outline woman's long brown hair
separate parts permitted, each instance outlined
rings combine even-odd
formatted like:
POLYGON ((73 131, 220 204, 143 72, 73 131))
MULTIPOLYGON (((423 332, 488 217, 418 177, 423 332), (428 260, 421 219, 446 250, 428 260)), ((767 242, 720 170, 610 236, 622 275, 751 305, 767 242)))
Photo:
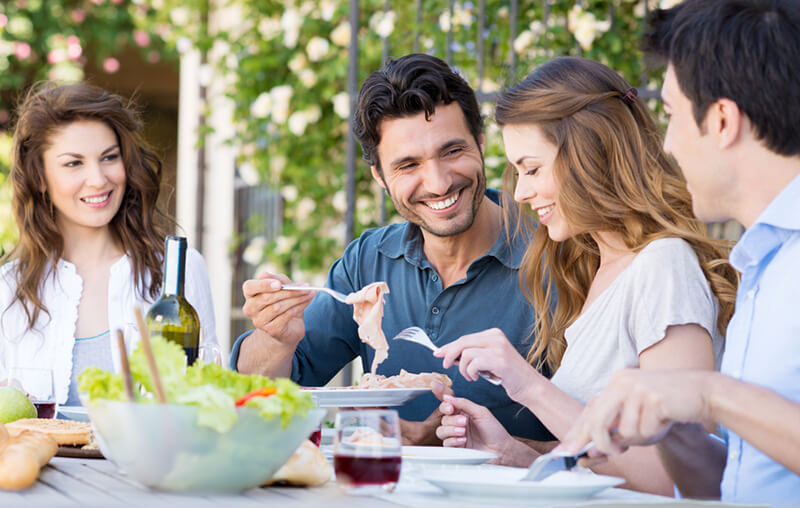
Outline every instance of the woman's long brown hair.
MULTIPOLYGON (((676 237, 687 241, 696 253, 703 272, 720 304, 717 326, 723 335, 733 312, 738 275, 726 259, 731 243, 709 237, 705 224, 694 216, 690 196, 682 173, 663 151, 661 134, 642 100, 629 93, 630 85, 612 69, 591 60, 566 57, 553 60, 539 67, 522 82, 501 93, 497 101, 496 118, 498 125, 534 124, 557 149, 554 170, 560 211, 576 235, 562 242, 551 241, 545 227, 537 227, 523 260, 520 275, 523 289, 536 311, 535 340, 527 358, 532 364, 557 369, 566 348, 564 333, 579 315, 600 262, 599 249, 590 232, 610 231, 621 234, 627 247, 637 253, 656 238, 676 237)), ((505 207, 506 213, 518 215, 520 225, 532 225, 533 219, 518 207, 505 207)), ((510 166, 505 173, 505 189, 513 193, 515 172, 510 166)))
POLYGON ((27 316, 29 329, 33 328, 41 312, 49 313, 40 296, 42 281, 50 269, 55 270, 57 261, 62 258, 64 242, 55 220, 55 211, 46 191, 43 154, 53 133, 76 121, 95 120, 107 124, 116 134, 126 174, 126 188, 120 208, 108 226, 113 237, 130 257, 135 284, 139 292, 154 299, 159 294, 162 276, 163 243, 169 221, 156 205, 160 187, 162 164, 158 156, 148 147, 142 135, 142 124, 132 104, 100 88, 83 83, 57 86, 50 82, 33 86, 19 106, 13 140, 10 178, 13 190, 12 208, 19 231, 20 241, 1 262, 16 261, 12 271, 16 284, 16 291, 9 307, 19 301, 27 316))

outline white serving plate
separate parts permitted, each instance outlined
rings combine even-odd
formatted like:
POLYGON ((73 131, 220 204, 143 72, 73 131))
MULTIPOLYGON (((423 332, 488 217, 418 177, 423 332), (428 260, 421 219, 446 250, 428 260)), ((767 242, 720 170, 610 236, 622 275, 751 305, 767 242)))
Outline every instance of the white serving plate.
POLYGON ((303 390, 311 395, 317 407, 383 407, 400 406, 426 392, 431 392, 430 388, 402 388, 380 389, 338 388, 329 388, 304 388, 303 390))
POLYGON ((498 457, 497 455, 484 451, 465 448, 455 448, 436 446, 402 446, 402 460, 404 464, 450 464, 473 465, 482 464, 498 457))
POLYGON ((611 487, 624 483, 624 479, 583 472, 559 472, 541 481, 519 481, 527 472, 526 468, 488 467, 476 468, 433 469, 425 471, 424 479, 443 490, 450 496, 462 498, 487 498, 515 500, 526 499, 585 499, 611 487))

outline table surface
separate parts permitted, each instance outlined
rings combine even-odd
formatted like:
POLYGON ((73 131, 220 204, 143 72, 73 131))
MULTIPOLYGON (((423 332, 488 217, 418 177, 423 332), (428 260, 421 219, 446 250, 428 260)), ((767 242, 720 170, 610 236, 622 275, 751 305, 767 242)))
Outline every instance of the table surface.
MULTIPOLYGON (((449 498, 413 474, 404 472, 396 492, 376 497, 359 497, 346 495, 333 480, 322 487, 308 488, 284 487, 257 488, 237 495, 187 495, 151 490, 126 477, 113 463, 107 460, 55 457, 42 471, 36 484, 23 492, 0 492, 0 508, 72 507, 119 507, 132 506, 150 508, 172 507, 199 508, 218 506, 237 508, 264 506, 315 506, 356 508, 367 507, 373 508, 407 506, 453 507, 497 506, 497 503, 449 498)), ((706 505, 717 508, 728 505, 717 502, 684 502, 667 498, 617 489, 610 489, 589 500, 561 502, 525 500, 525 506, 616 506, 628 504, 640 506, 691 506, 706 505)))

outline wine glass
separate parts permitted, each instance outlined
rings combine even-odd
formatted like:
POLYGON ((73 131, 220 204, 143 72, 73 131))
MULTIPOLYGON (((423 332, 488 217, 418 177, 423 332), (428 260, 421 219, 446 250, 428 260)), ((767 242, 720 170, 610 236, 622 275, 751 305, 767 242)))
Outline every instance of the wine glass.
POLYGON ((56 415, 56 403, 53 373, 52 369, 44 368, 13 368, 10 377, 17 381, 22 390, 26 393, 33 403, 37 410, 37 418, 54 418, 56 415))
POLYGON ((402 455, 402 444, 398 414, 396 410, 380 409, 362 409, 360 410, 342 410, 336 415, 334 441, 334 466, 337 482, 343 486, 348 493, 359 495, 372 495, 393 490, 400 476, 402 455))

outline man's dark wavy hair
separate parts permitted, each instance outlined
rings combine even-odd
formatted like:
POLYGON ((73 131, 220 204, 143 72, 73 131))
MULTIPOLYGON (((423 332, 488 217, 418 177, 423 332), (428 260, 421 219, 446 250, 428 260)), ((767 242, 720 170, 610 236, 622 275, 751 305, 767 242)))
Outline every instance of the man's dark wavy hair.
POLYGON ((643 48, 646 53, 664 60, 673 66, 680 88, 692 103, 695 121, 700 127, 710 105, 720 98, 726 98, 736 103, 752 124, 756 135, 771 151, 786 156, 800 155, 800 129, 798 125, 800 110, 800 4, 797 0, 686 0, 671 9, 654 11, 649 20, 649 29, 643 37, 643 48))
POLYGON ((427 120, 433 115, 436 107, 442 104, 458 103, 465 117, 467 125, 477 143, 483 127, 483 120, 475 93, 464 79, 439 58, 425 54, 410 54, 397 59, 389 60, 384 67, 367 77, 360 90, 355 113, 353 130, 362 147, 364 159, 382 172, 377 150, 381 138, 380 125, 384 119, 409 117, 424 112, 427 120))

